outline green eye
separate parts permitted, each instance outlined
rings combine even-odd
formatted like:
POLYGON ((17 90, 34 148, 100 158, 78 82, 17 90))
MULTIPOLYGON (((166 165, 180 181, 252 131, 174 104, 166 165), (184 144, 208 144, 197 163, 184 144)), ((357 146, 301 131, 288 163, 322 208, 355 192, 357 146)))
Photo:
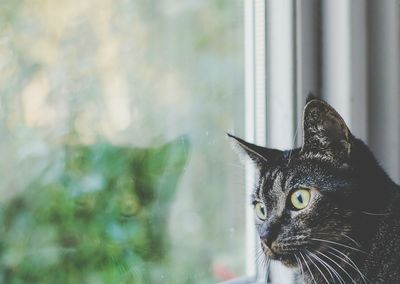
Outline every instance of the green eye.
POLYGON ((266 213, 266 209, 264 204, 260 202, 259 202, 255 204, 255 212, 258 218, 262 220, 265 220, 267 216, 266 213))
POLYGON ((295 210, 300 210, 305 208, 309 203, 311 196, 310 191, 306 189, 301 189, 294 191, 291 195, 290 200, 292 205, 295 210))

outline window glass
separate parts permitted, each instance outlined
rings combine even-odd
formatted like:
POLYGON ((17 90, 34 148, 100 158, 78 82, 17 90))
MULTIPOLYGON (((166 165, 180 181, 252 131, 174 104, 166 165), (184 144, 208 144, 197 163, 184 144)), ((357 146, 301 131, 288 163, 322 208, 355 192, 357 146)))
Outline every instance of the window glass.
POLYGON ((36 1, 1 1, 0 7, 0 164, 2 175, 0 182, 0 280, 5 283, 211 283, 243 276, 245 267, 244 212, 245 208, 244 171, 225 136, 226 131, 244 134, 243 37, 243 3, 239 0, 193 0, 187 1, 165 0, 104 0, 100 1, 40 0, 36 1))

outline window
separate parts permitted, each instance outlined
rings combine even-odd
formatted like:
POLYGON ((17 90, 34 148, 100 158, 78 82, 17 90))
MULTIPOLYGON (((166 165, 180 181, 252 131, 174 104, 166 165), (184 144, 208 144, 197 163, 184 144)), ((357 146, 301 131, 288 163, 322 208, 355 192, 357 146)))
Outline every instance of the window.
POLYGON ((39 1, 3 1, 0 5, 0 146, 2 177, 0 181, 0 279, 7 283, 272 283, 301 283, 300 277, 275 262, 267 272, 262 263, 256 261, 258 243, 248 199, 254 183, 255 172, 251 165, 241 163, 225 138, 225 132, 231 132, 258 144, 279 148, 290 148, 301 143, 300 119, 305 97, 310 91, 324 98, 340 111, 356 135, 367 141, 393 178, 398 179, 400 164, 398 107, 399 103, 399 1, 368 1, 218 0, 162 1, 108 0, 97 1, 43 0, 39 1))
POLYGON ((211 283, 243 277, 246 268, 244 166, 240 164, 225 135, 228 130, 244 136, 244 60, 243 1, 230 0, 208 1, 132 1, 128 0, 80 1, 6 1, 0 4, 1 22, 0 60, 1 64, 1 145, 2 161, 1 198, 0 275, 5 283, 211 283))

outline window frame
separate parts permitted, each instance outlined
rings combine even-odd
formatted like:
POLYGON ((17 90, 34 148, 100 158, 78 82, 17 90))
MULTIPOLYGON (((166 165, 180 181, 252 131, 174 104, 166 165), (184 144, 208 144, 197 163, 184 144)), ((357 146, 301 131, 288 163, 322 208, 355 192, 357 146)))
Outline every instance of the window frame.
MULTIPOLYGON (((294 37, 295 17, 294 19, 295 8, 293 0, 272 1, 258 0, 249 0, 244 2, 244 20, 245 82, 245 139, 253 143, 270 147, 281 148, 291 148, 296 142, 293 135, 295 131, 296 105, 295 94, 296 90, 294 60, 295 42, 294 37), (278 92, 280 96, 272 96, 278 92)), ((246 272, 244 277, 239 278, 224 282, 224 284, 255 283, 266 283, 265 275, 269 275, 271 283, 278 283, 273 279, 279 274, 279 283, 294 283, 294 276, 291 270, 278 263, 271 264, 268 273, 260 262, 256 261, 257 252, 260 248, 255 229, 253 210, 250 205, 250 196, 256 180, 256 170, 251 162, 247 161, 245 166, 246 178, 246 272)))
MULTIPOLYGON (((244 26, 245 78, 245 139, 250 142, 271 147, 293 146, 294 120, 295 116, 294 83, 294 72, 290 69, 292 65, 294 48, 293 43, 293 2, 289 0, 277 1, 249 0, 244 2, 244 26), (267 39, 277 33, 281 33, 282 24, 287 30, 287 36, 279 36, 283 40, 273 41, 267 39), (270 95, 282 92, 276 89, 282 85, 287 86, 281 97, 270 95), (273 19, 266 21, 274 14, 273 19)), ((220 283, 229 284, 254 283, 266 283, 267 272, 260 262, 256 262, 257 250, 261 249, 256 234, 253 210, 250 205, 250 196, 256 181, 256 170, 250 160, 246 162, 245 168, 246 200, 246 265, 245 276, 220 283)), ((277 282, 273 280, 274 275, 279 275, 279 283, 293 283, 294 279, 292 272, 278 263, 273 263, 268 273, 273 284, 277 282)))

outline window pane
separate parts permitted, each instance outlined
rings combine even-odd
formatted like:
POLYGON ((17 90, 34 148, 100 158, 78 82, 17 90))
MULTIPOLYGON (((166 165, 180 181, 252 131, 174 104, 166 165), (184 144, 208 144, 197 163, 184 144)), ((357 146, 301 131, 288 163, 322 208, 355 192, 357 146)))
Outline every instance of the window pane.
POLYGON ((3 1, 0 5, 0 100, 0 146, 2 178, 0 182, 1 209, 0 260, 0 279, 6 283, 209 283, 243 276, 245 267, 244 234, 244 171, 224 134, 227 130, 243 135, 243 88, 243 5, 241 0, 140 1, 116 0, 88 1, 43 0, 39 1, 3 1))

